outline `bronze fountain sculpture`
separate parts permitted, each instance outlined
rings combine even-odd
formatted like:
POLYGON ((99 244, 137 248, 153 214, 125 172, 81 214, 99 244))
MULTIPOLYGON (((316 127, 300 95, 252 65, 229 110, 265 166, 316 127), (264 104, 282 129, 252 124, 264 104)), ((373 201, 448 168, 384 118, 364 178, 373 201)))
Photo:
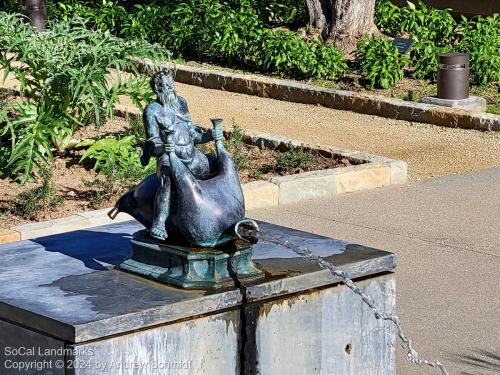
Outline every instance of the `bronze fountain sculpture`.
POLYGON ((122 196, 109 214, 112 219, 120 212, 126 212, 143 224, 146 229, 135 234, 132 242, 133 256, 120 265, 120 269, 188 288, 215 288, 233 284, 234 274, 240 279, 260 279, 263 275, 250 260, 253 252, 251 245, 256 242, 258 228, 254 220, 246 219, 243 194, 234 162, 223 144, 222 119, 212 119, 213 130, 205 132, 192 123, 186 100, 176 94, 173 77, 170 72, 161 71, 153 75, 151 84, 158 100, 151 103, 144 110, 143 119, 147 137, 141 156, 141 163, 146 166, 152 156, 157 159, 157 173, 146 178, 137 186, 122 196), (195 148, 197 144, 205 143, 215 141, 216 156, 206 155, 195 148))

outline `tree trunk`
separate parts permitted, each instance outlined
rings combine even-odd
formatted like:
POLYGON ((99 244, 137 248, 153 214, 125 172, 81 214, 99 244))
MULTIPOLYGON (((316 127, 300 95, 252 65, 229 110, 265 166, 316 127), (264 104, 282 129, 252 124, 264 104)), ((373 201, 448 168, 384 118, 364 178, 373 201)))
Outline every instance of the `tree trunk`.
POLYGON ((319 29, 324 40, 335 44, 340 49, 347 53, 353 52, 356 48, 357 41, 363 36, 367 34, 379 33, 374 21, 375 5, 375 0, 306 0, 309 16, 310 25, 319 29))
POLYGON ((22 13, 29 18, 31 25, 36 29, 40 31, 45 30, 47 21, 46 5, 45 0, 22 0, 22 13))

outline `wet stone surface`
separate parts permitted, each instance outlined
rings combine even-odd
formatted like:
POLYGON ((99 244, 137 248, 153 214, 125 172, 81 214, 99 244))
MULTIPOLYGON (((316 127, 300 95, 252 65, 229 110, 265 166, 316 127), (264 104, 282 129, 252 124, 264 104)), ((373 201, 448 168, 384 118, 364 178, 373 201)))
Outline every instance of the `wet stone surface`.
MULTIPOLYGON (((77 343, 200 315, 213 313, 241 305, 242 301, 262 301, 331 284, 337 282, 328 272, 301 258, 285 247, 264 241, 254 245, 254 263, 267 275, 264 279, 245 286, 246 296, 242 298, 241 289, 230 289, 213 292, 201 290, 186 290, 154 282, 119 270, 115 267, 132 254, 130 240, 134 232, 144 229, 138 222, 130 221, 13 243, 0 246, 0 319, 15 323, 65 341, 77 343)), ((310 249, 316 254, 324 257, 348 272, 351 277, 358 278, 390 271, 395 267, 394 255, 390 253, 313 234, 260 222, 261 231, 278 239, 287 240, 310 249)))

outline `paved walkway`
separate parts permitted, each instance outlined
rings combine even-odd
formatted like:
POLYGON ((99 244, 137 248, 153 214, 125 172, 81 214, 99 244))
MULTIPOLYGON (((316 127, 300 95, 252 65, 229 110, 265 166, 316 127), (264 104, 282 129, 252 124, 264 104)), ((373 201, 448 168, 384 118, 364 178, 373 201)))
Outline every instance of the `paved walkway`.
POLYGON ((194 120, 210 126, 209 118, 219 116, 226 120, 226 128, 231 126, 233 120, 251 133, 265 132, 322 145, 367 152, 408 161, 410 179, 417 180, 491 167, 500 166, 500 132, 487 133, 469 130, 445 128, 432 125, 391 119, 345 111, 331 109, 318 106, 287 102, 235 93, 177 84, 179 94, 185 96, 188 101, 194 120))
MULTIPOLYGON (((500 167, 454 176, 443 177, 407 185, 339 196, 328 200, 319 200, 249 213, 252 217, 391 251, 397 255, 397 308, 403 323, 414 342, 416 349, 425 357, 439 359, 446 364, 451 374, 483 375, 500 373, 500 190, 500 167)), ((431 369, 414 368, 404 361, 399 349, 398 375, 438 374, 431 369)))

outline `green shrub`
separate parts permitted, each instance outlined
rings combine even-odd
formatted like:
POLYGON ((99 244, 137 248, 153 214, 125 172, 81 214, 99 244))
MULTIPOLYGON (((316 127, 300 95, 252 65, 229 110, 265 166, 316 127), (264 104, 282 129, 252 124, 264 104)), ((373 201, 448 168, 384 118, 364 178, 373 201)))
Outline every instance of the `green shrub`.
POLYGON ((38 218, 42 214, 52 211, 60 207, 64 203, 64 199, 58 192, 53 183, 53 171, 49 166, 40 169, 42 181, 40 185, 30 189, 20 192, 14 200, 11 212, 16 215, 26 219, 31 220, 38 218))
POLYGON ((290 147, 288 151, 277 154, 274 168, 276 172, 281 173, 289 172, 290 170, 299 169, 306 170, 313 169, 317 164, 317 163, 311 150, 305 151, 304 149, 297 147, 292 147, 288 146, 290 147))
POLYGON ((69 1, 53 3, 48 6, 48 19, 56 18, 63 21, 68 22, 78 16, 86 21, 87 27, 103 31, 111 31, 115 32, 119 31, 127 18, 127 11, 124 6, 115 1, 105 0, 102 0, 91 3, 87 3, 80 1, 69 1))
POLYGON ((91 180, 87 180, 83 181, 84 186, 91 190, 87 194, 93 208, 100 208, 103 203, 135 185, 138 181, 155 172, 156 165, 153 159, 146 168, 141 165, 139 156, 140 150, 137 144, 137 138, 133 135, 129 135, 121 138, 108 137, 97 141, 88 148, 80 160, 80 162, 92 162, 94 170, 98 172, 98 176, 91 180))
POLYGON ((376 38, 371 36, 358 41, 358 50, 356 55, 356 59, 359 65, 363 76, 369 80, 371 88, 377 87, 386 88, 394 86, 399 80, 403 78, 404 74, 403 68, 408 62, 408 57, 400 53, 390 40, 383 38, 376 38))
POLYGON ((251 6, 256 9, 264 23, 271 25, 295 24, 300 23, 304 24, 307 20, 307 8, 304 0, 251 0, 251 6))
POLYGON ((375 20, 380 30, 394 36, 404 33, 408 33, 416 40, 431 41, 440 46, 448 44, 453 42, 455 38, 455 31, 457 24, 451 15, 450 9, 437 9, 427 5, 423 2, 419 0, 417 5, 413 2, 407 1, 407 6, 400 8, 396 6, 389 0, 383 0, 376 3, 376 15, 375 20))
POLYGON ((146 80, 125 82, 118 78, 112 82, 109 77, 110 70, 114 68, 117 73, 127 69, 137 76, 136 57, 167 57, 163 50, 147 43, 136 41, 125 41, 111 35, 108 31, 88 30, 81 21, 57 22, 50 25, 50 31, 40 33, 33 30, 20 16, 0 12, 0 65, 6 74, 11 73, 20 81, 20 88, 26 102, 8 105, 3 110, 9 114, 4 122, 0 124, 0 144, 11 143, 11 154, 6 168, 22 182, 32 177, 33 170, 38 169, 51 157, 54 148, 64 148, 65 141, 69 139, 76 128, 87 123, 94 123, 97 127, 108 117, 113 115, 119 95, 128 95, 138 104, 143 99, 150 99, 151 93, 146 80))
POLYGON ((463 26, 462 37, 458 45, 458 51, 470 54, 470 68, 471 78, 474 83, 485 85, 491 82, 500 82, 500 14, 496 14, 486 18, 480 16, 474 19, 468 20, 463 17, 461 25, 463 26))
POLYGON ((275 30, 267 29, 262 36, 262 45, 255 50, 255 63, 266 71, 281 75, 295 76, 301 78, 310 77, 336 79, 348 69, 342 53, 336 47, 326 44, 320 40, 315 40, 309 44, 296 33, 284 30, 275 30))
POLYGON ((309 65, 308 69, 306 69, 306 75, 318 78, 322 78, 334 80, 346 73, 348 67, 342 52, 333 45, 326 45, 321 39, 316 39, 311 45, 310 47, 313 51, 315 60, 313 64, 309 65))
POLYGON ((190 0, 177 5, 172 13, 171 34, 172 43, 174 50, 188 56, 202 56, 217 60, 225 60, 231 65, 236 57, 239 62, 245 61, 248 55, 249 47, 253 41, 258 40, 263 28, 263 25, 255 9, 251 7, 249 0, 241 0, 239 7, 232 8, 229 4, 218 1, 204 0, 190 0))
POLYGON ((141 165, 139 155, 141 150, 137 145, 137 140, 132 134, 121 138, 108 137, 97 141, 91 146, 86 151, 79 162, 88 161, 92 161, 94 170, 98 172, 107 172, 112 171, 117 179, 136 180, 146 176, 154 172, 154 162, 145 168, 141 165))
POLYGON ((418 41, 412 48, 410 55, 410 61, 411 65, 414 69, 412 76, 418 79, 427 79, 433 81, 435 81, 437 77, 438 65, 438 55, 441 53, 448 53, 453 51, 452 45, 438 46, 432 41, 418 41))
MULTIPOLYGON (((140 151, 136 135, 132 134, 120 138, 110 137, 104 138, 94 142, 85 152, 80 161, 82 163, 89 162, 93 165, 93 169, 99 173, 94 179, 83 181, 84 186, 90 189, 87 194, 93 208, 100 208, 103 203, 132 187, 139 181, 149 175, 155 172, 156 164, 154 160, 146 167, 141 166, 139 155, 140 151)), ((136 117, 132 117, 134 123, 132 132, 138 132, 138 121, 136 121, 136 117)))
POLYGON ((127 15, 120 28, 117 32, 118 36, 128 39, 141 39, 149 41, 151 43, 156 43, 166 45, 170 45, 172 39, 169 30, 169 25, 171 21, 172 13, 172 7, 170 2, 167 4, 158 5, 154 3, 145 5, 141 4, 134 5, 132 9, 127 9, 127 15))
POLYGON ((264 32, 262 39, 262 46, 256 46, 255 54, 257 64, 266 70, 281 75, 298 75, 303 74, 304 67, 308 65, 313 59, 312 51, 308 50, 307 42, 294 33, 286 30, 278 30, 274 31, 269 29, 264 32))
POLYGON ((73 0, 61 3, 52 10, 53 17, 67 19, 72 16, 78 16, 88 20, 87 26, 101 30, 109 30, 116 35, 126 38, 135 38, 163 44, 179 56, 233 65, 250 65, 254 68, 272 74, 293 76, 299 78, 310 77, 335 79, 345 71, 347 67, 341 52, 334 47, 325 45, 321 40, 306 42, 298 33, 281 30, 274 30, 272 26, 292 23, 305 19, 306 10, 305 3, 301 0, 286 1, 282 0, 197 0, 158 2, 149 0, 142 4, 128 3, 124 1, 115 1, 116 10, 110 0, 102 0, 97 3, 73 0))
POLYGON ((419 0, 418 6, 411 2, 407 2, 409 6, 401 8, 400 32, 407 32, 411 34, 414 39, 419 40, 433 41, 438 45, 443 45, 451 43, 455 38, 455 31, 457 24, 453 17, 451 16, 450 9, 437 9, 427 5, 419 0))
POLYGON ((375 16, 375 20, 376 24, 380 31, 386 34, 394 36, 398 35, 400 33, 401 25, 401 8, 397 6, 390 0, 376 0, 375 16))

